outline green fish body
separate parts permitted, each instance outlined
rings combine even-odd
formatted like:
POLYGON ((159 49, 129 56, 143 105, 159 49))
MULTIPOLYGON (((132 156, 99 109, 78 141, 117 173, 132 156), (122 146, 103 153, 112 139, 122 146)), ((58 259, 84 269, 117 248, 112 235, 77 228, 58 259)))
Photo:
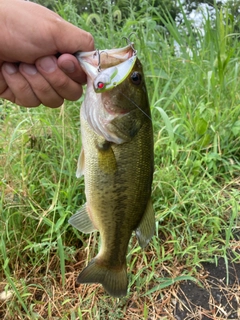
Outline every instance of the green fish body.
MULTIPOLYGON (((126 296, 128 286, 126 257, 129 241, 133 231, 135 230, 139 243, 143 248, 147 245, 155 231, 155 221, 151 198, 151 190, 153 171, 153 134, 150 110, 145 82, 141 63, 128 46, 122 49, 125 55, 127 50, 127 56, 123 60, 113 59, 115 51, 109 50, 104 58, 104 70, 99 72, 95 63, 90 60, 95 58, 91 52, 86 59, 80 57, 80 62, 88 77, 86 96, 81 109, 81 123, 82 149, 79 159, 77 176, 84 174, 86 199, 86 204, 74 215, 70 218, 69 222, 80 231, 88 233, 98 229, 101 239, 101 248, 97 255, 80 274, 77 279, 77 283, 101 283, 108 293, 115 297, 126 296)), ((121 56, 121 49, 116 49, 118 57, 121 56)))

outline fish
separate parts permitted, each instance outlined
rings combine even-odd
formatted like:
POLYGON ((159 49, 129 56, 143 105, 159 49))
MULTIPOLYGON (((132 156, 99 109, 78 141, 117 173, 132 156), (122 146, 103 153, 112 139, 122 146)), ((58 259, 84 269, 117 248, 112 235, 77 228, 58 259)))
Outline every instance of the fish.
POLYGON ((100 283, 111 297, 119 298, 127 295, 128 285, 127 265, 126 258, 129 242, 134 230, 140 245, 144 249, 155 233, 155 218, 151 195, 154 166, 153 133, 151 115, 146 85, 142 66, 131 44, 123 48, 84 53, 79 53, 77 57, 81 66, 87 75, 87 86, 85 98, 81 107, 80 116, 82 147, 78 162, 77 177, 84 175, 86 203, 69 219, 69 223, 83 233, 89 233, 99 230, 101 243, 99 252, 82 271, 77 278, 77 283, 100 283))

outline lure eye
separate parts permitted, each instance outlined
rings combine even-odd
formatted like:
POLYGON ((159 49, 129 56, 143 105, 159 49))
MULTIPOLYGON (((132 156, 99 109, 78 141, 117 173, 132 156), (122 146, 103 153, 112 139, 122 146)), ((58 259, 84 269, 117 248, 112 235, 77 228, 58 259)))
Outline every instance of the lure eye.
POLYGON ((135 71, 135 73, 134 71, 131 75, 131 80, 133 84, 137 85, 141 84, 142 78, 142 77, 140 73, 135 71))
POLYGON ((99 89, 103 89, 105 85, 103 82, 98 82, 97 85, 98 90, 99 89))

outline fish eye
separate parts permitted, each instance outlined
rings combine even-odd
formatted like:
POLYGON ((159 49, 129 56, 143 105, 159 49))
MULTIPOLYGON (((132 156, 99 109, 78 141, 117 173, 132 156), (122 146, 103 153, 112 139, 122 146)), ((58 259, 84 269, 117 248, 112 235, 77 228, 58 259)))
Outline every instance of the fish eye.
POLYGON ((133 84, 137 85, 141 84, 142 80, 142 77, 140 73, 135 71, 135 73, 134 71, 131 75, 131 80, 133 84))

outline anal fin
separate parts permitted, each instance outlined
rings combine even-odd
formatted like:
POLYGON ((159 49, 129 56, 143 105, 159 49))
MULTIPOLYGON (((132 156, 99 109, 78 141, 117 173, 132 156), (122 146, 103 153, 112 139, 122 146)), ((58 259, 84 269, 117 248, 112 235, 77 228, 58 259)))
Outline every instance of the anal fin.
POLYGON ((155 230, 155 218, 154 211, 151 198, 150 198, 147 205, 145 212, 139 225, 136 230, 136 235, 138 239, 139 244, 142 248, 146 247, 149 242, 154 234, 155 230))
POLYGON ((81 209, 74 214, 69 220, 68 222, 74 227, 80 231, 84 233, 90 233, 97 230, 93 224, 92 220, 91 220, 89 215, 87 211, 87 206, 88 205, 84 204, 81 209))

